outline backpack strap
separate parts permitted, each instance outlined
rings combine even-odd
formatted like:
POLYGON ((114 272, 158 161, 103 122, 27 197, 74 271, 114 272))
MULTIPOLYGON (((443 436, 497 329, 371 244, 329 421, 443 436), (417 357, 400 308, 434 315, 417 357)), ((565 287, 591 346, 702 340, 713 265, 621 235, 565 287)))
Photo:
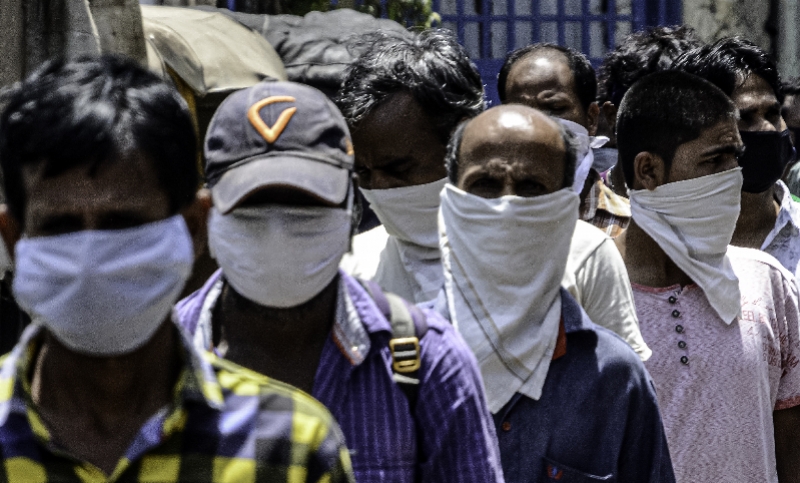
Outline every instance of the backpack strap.
POLYGON ((428 330, 427 320, 424 314, 420 309, 394 294, 385 292, 373 281, 359 281, 370 295, 380 310, 390 323, 392 328, 392 337, 389 342, 389 346, 392 358, 393 380, 403 392, 408 400, 410 409, 414 411, 418 397, 419 389, 419 370, 421 366, 421 351, 419 342, 428 330))

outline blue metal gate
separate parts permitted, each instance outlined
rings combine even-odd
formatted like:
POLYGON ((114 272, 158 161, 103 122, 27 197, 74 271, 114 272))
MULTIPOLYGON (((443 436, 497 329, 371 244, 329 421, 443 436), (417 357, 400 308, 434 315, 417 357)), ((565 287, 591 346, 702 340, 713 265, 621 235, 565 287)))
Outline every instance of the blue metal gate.
MULTIPOLYGON (((628 34, 649 26, 682 24, 682 0, 432 0, 433 11, 441 15, 441 26, 453 30, 478 67, 486 87, 487 96, 492 102, 497 103, 496 76, 508 51, 536 42, 550 42, 574 48, 586 54, 597 68, 606 53, 628 34)), ((224 0, 233 11, 242 0, 224 0)), ((385 15, 387 0, 380 0, 381 10, 385 15)), ((332 7, 341 4, 341 0, 330 0, 332 7)), ((364 0, 351 0, 356 5, 362 5, 364 0)))
POLYGON ((433 8, 442 17, 442 26, 454 31, 478 67, 485 84, 488 98, 497 103, 496 76, 508 51, 536 42, 550 42, 574 48, 586 54, 595 66, 599 65, 604 55, 628 34, 648 26, 682 24, 681 0, 433 0, 433 8))

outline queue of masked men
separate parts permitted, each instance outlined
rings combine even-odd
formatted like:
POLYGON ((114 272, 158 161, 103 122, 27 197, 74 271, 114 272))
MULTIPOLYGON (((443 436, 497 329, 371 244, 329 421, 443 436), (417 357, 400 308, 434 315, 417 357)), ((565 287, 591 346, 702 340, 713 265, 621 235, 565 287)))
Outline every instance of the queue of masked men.
POLYGON ((0 158, 8 204, 0 214, 0 232, 15 254, 14 296, 35 321, 0 365, 0 456, 7 481, 324 481, 448 482, 649 481, 800 482, 800 316, 795 278, 800 258, 798 206, 780 180, 794 153, 781 112, 783 96, 774 61, 750 42, 732 38, 704 47, 687 28, 662 28, 631 36, 609 55, 598 81, 585 56, 555 45, 536 45, 510 53, 498 79, 503 105, 485 110, 481 79, 462 48, 447 32, 432 30, 406 35, 375 34, 343 84, 335 104, 309 86, 271 81, 232 94, 215 113, 204 142, 206 187, 197 192, 195 134, 186 105, 169 85, 129 61, 113 58, 50 62, 9 94, 0 121, 0 158), (173 306, 205 244, 221 268, 196 292, 173 306), (359 189, 382 225, 357 235, 360 206, 359 189))

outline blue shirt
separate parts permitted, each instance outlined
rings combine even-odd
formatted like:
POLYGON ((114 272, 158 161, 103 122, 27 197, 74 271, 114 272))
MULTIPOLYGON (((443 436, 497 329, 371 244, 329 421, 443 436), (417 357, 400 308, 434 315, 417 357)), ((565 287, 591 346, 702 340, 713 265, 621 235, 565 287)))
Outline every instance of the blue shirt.
POLYGON ((498 433, 503 469, 507 482, 532 483, 558 481, 563 483, 600 481, 641 483, 675 482, 674 476, 653 382, 637 355, 624 341, 613 333, 592 323, 574 299, 562 288, 562 317, 563 331, 560 337, 561 354, 551 362, 541 398, 537 401, 517 393, 494 417, 498 433))
MULTIPOLYGON (((368 294, 354 278, 340 271, 340 289, 336 316, 331 333, 324 346, 311 393, 328 408, 340 425, 351 453, 354 472, 359 483, 379 482, 482 483, 502 482, 503 478, 493 421, 487 408, 477 363, 465 342, 449 323, 434 311, 425 311, 429 330, 420 342, 421 352, 420 386, 415 415, 410 412, 407 398, 392 379, 391 356, 388 346, 392 327, 368 294)), ((202 334, 209 329, 211 313, 225 279, 219 270, 201 289, 179 303, 177 308, 179 321, 190 332, 195 334, 195 344, 210 350, 208 335, 202 334)))

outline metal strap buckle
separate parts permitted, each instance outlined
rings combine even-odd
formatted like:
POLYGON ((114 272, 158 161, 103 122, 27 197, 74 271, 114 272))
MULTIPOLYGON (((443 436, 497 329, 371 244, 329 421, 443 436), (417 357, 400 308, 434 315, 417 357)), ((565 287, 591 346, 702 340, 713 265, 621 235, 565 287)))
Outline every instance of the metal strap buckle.
POLYGON ((405 338, 397 338, 389 340, 389 346, 392 354, 393 364, 393 368, 396 372, 403 373, 408 373, 416 371, 421 367, 419 339, 416 337, 409 337, 405 338))

